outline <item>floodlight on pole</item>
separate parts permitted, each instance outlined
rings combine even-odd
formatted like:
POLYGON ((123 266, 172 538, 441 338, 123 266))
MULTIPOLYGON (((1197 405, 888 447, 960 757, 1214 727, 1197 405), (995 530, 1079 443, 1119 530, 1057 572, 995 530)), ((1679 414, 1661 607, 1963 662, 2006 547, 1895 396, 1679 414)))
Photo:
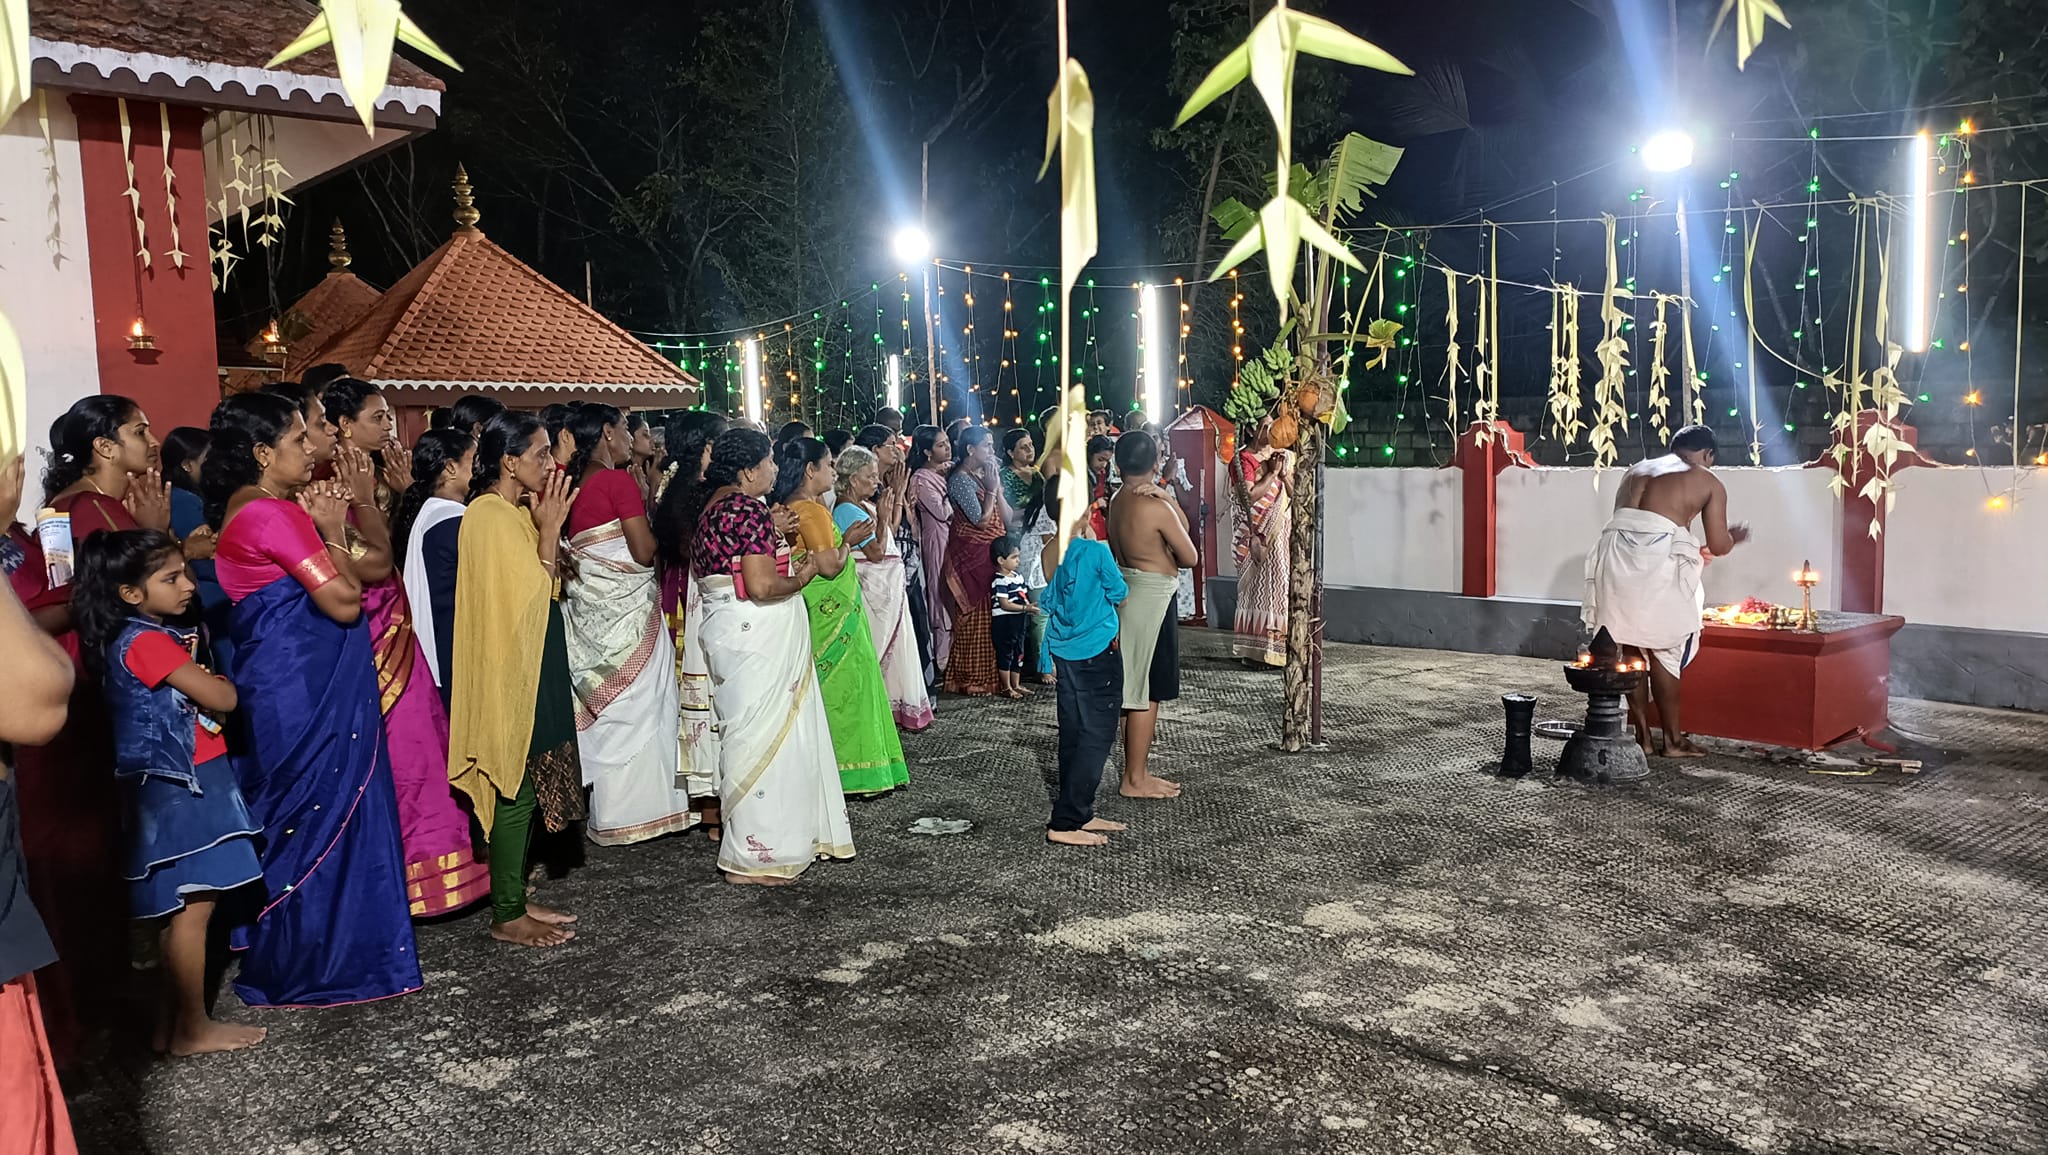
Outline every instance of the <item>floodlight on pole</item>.
POLYGON ((1678 172, 1691 167, 1694 158, 1695 142, 1689 133, 1675 129, 1658 132, 1643 143, 1639 151, 1645 167, 1651 172, 1664 173, 1678 172))
POLYGON ((1932 141, 1924 129, 1913 138, 1909 151, 1908 209, 1909 213, 1909 275, 1904 338, 1904 348, 1914 353, 1924 352, 1929 345, 1930 323, 1928 308, 1930 262, 1932 141))
POLYGON ((932 249, 931 239, 923 228, 914 225, 903 227, 896 232, 893 239, 894 254, 907 266, 924 263, 930 256, 932 249))
POLYGON ((901 360, 899 354, 892 353, 888 355, 887 370, 887 389, 886 400, 888 408, 900 411, 902 406, 901 387, 901 360))
POLYGON ((1164 361, 1167 342, 1164 332, 1164 319, 1160 311, 1161 293, 1158 286, 1140 285, 1140 324, 1138 357, 1141 368, 1138 396, 1147 420, 1156 423, 1163 423, 1165 415, 1163 411, 1164 399, 1162 388, 1166 373, 1164 361))
POLYGON ((747 420, 759 424, 762 420, 762 386, 760 345, 758 339, 748 339, 743 342, 744 388, 744 407, 747 420))

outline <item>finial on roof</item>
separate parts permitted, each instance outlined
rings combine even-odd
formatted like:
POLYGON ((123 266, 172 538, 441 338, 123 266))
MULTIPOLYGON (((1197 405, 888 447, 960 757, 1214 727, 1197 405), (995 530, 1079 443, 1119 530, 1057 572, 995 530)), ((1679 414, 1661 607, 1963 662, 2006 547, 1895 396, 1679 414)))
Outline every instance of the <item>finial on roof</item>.
POLYGON ((330 250, 328 261, 332 271, 338 272, 346 269, 353 261, 348 249, 344 227, 338 217, 331 226, 330 235, 330 250))
POLYGON ((480 212, 474 207, 473 190, 463 166, 459 163, 452 186, 455 205, 454 219, 459 227, 458 231, 475 231, 480 218, 480 212))

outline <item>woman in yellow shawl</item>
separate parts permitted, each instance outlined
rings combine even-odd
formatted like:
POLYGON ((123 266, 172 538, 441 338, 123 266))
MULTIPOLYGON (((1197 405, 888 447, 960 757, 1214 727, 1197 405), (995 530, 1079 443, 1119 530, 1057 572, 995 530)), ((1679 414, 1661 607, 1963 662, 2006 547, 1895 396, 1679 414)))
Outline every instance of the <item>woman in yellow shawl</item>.
POLYGON ((563 618, 554 600, 560 535, 573 498, 568 478, 555 470, 545 428, 531 413, 507 411, 492 417, 483 430, 476 456, 469 504, 459 534, 448 769, 454 786, 469 798, 489 845, 493 938, 535 948, 558 946, 574 938, 574 916, 526 901, 526 857, 532 817, 537 807, 551 832, 583 817, 583 797, 563 618))

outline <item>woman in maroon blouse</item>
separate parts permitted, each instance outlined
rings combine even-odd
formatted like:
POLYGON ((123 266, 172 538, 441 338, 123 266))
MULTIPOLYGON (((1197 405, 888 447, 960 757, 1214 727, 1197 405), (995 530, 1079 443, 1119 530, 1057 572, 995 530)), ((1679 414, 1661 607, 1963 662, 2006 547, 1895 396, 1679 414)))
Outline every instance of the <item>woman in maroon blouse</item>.
POLYGON ((708 497, 697 520, 693 563, 705 604, 701 633, 721 730, 719 782, 724 828, 718 863, 730 882, 774 885, 792 882, 817 858, 852 858, 854 848, 826 713, 812 657, 809 618, 800 592, 818 568, 809 555, 792 559, 765 498, 778 473, 767 435, 735 428, 717 438, 703 481, 708 497))
MULTIPOLYGON (((109 723, 99 685, 79 668, 66 724, 56 739, 45 746, 20 749, 17 788, 31 892, 57 946, 59 961, 46 969, 39 986, 53 1050, 61 1066, 73 1059, 84 1026, 107 1025, 129 974, 123 889, 119 876, 119 796, 115 786, 109 723)), ((169 491, 157 473, 159 445, 142 410, 129 398, 102 393, 80 399, 51 425, 51 460, 44 476, 44 506, 69 516, 74 549, 99 531, 169 527, 169 491)), ((39 607, 38 620, 76 660, 79 651, 69 612, 70 588, 47 585, 30 603, 39 607)), ((33 582, 18 570, 13 576, 17 589, 33 582)))

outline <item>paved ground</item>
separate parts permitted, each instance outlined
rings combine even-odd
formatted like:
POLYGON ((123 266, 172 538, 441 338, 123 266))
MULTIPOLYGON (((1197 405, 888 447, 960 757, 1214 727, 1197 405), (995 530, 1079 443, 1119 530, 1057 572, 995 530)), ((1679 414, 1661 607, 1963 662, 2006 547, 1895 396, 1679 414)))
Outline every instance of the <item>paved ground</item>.
POLYGON ((1051 764, 1051 703, 944 702, 937 732, 912 743, 913 787, 853 808, 860 854, 780 893, 721 885, 701 837, 589 854, 588 865, 543 893, 583 914, 583 938, 560 952, 517 952, 485 941, 481 915, 420 931, 428 988, 390 1003, 320 1012, 228 1013, 272 1029, 259 1051, 181 1062, 108 1061, 81 1084, 73 1106, 84 1149, 113 1152, 1502 1152, 2040 1152, 2048 1149, 2048 719, 1901 702, 1895 718, 1935 752, 1918 780, 1845 779, 1728 758, 1658 769, 1646 786, 1600 792, 1482 776, 1499 736, 1497 692, 1522 687, 1543 695, 1539 719, 1577 710, 1552 664, 1446 653, 1332 647, 1330 753, 1289 759, 1267 752, 1279 679, 1231 667, 1207 637, 1190 641, 1189 697, 1170 712, 1161 767, 1190 786, 1179 803, 1107 806, 1135 827, 1106 851, 1052 850, 1038 840, 1051 764), (905 832, 927 814, 973 820, 972 833, 935 839, 905 832))

